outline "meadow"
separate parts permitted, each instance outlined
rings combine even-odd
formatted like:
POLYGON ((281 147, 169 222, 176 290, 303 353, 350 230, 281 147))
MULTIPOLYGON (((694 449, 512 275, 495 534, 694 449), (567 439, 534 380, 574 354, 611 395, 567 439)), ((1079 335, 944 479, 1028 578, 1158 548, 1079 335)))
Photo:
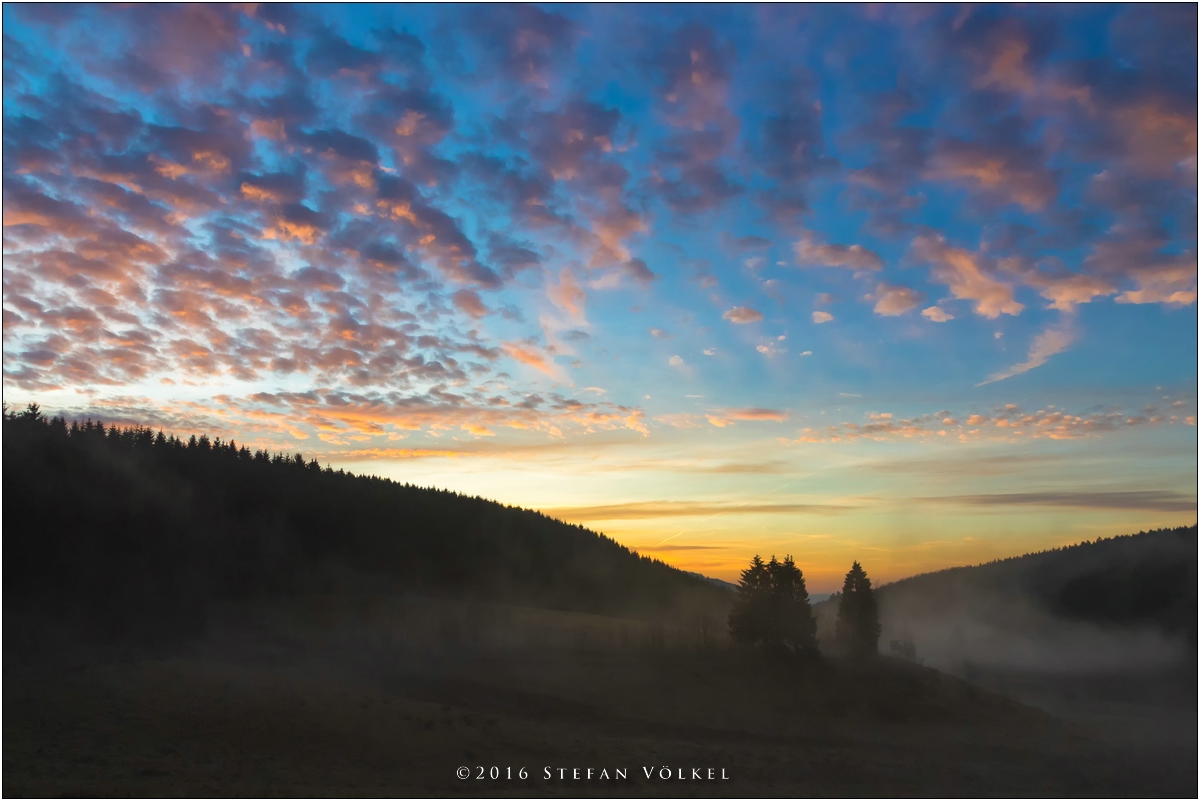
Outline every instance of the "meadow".
POLYGON ((315 597, 296 601, 230 605, 216 610, 207 636, 171 653, 63 648, 26 664, 5 654, 4 793, 23 796, 327 796, 578 795, 762 796, 994 796, 1179 795, 1195 787, 1194 734, 1154 753, 1079 715, 1057 715, 927 667, 885 657, 871 663, 781 661, 640 621, 508 606, 424 599, 315 597))

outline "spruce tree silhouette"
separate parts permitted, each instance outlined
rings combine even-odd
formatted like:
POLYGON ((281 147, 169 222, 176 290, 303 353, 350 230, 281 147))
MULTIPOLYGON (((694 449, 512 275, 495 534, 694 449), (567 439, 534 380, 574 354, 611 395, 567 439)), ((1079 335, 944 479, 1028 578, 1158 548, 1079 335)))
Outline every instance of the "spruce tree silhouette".
POLYGON ((816 654, 816 621, 812 612, 803 574, 789 553, 772 571, 772 592, 775 617, 778 622, 778 632, 781 643, 795 653, 811 655, 816 654))
POLYGON ((743 570, 738 589, 738 596, 730 613, 729 619, 730 633, 735 642, 752 645, 762 642, 767 636, 769 609, 769 576, 766 565, 757 553, 752 559, 749 567, 743 570))
POLYGON ((768 563, 764 563, 759 555, 755 555, 747 569, 742 572, 738 596, 729 619, 731 637, 738 643, 761 646, 769 652, 811 655, 816 653, 816 624, 812 613, 802 572, 789 554, 781 563, 773 555, 768 563))
POLYGON ((865 658, 877 654, 881 626, 878 621, 878 610, 870 580, 856 560, 846 575, 839 604, 836 626, 836 639, 843 653, 854 658, 865 658))

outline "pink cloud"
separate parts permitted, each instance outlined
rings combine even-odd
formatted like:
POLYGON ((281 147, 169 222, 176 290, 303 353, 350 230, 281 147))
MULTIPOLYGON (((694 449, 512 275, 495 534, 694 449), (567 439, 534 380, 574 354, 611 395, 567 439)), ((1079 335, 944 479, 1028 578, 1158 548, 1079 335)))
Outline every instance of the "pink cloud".
POLYGON ((577 320, 582 319, 584 314, 584 305, 586 301, 586 293, 576 280, 570 269, 564 267, 560 270, 558 284, 547 285, 547 295, 554 304, 577 320))
POLYGON ((880 283, 875 290, 867 299, 876 301, 874 308, 874 312, 883 316, 898 316, 908 313, 918 306, 925 299, 923 294, 911 288, 880 283))
POLYGON ((487 315, 489 311, 475 290, 466 289, 462 289, 455 292, 452 296, 453 303, 459 310, 471 317, 477 319, 481 318, 487 315))
POLYGON ((729 408, 717 410, 706 416, 715 425, 725 425, 732 421, 783 422, 789 418, 788 412, 775 409, 752 407, 744 408, 729 408))
POLYGON ((859 271, 880 271, 883 266, 881 258, 875 252, 857 244, 851 245, 821 244, 817 242, 811 232, 807 232, 792 246, 798 264, 812 266, 839 267, 859 271))
POLYGON ((913 240, 911 248, 913 254, 917 259, 931 264, 933 279, 948 286, 952 294, 958 299, 974 301, 976 314, 993 320, 1003 314, 1018 315, 1025 307, 1013 298, 1013 287, 995 278, 987 266, 984 258, 967 250, 947 245, 943 237, 939 235, 922 234, 913 240))
POLYGON ((1043 365, 1053 356, 1066 350, 1074 340, 1074 334, 1069 325, 1065 324, 1057 327, 1048 328, 1035 337, 1031 346, 1026 360, 988 376, 979 386, 989 384, 1022 374, 1043 365))
POLYGON ((922 310, 921 315, 936 323, 944 323, 955 318, 954 316, 938 306, 933 306, 922 310))
POLYGON ((1045 439, 1064 440, 1096 437, 1126 429, 1150 425, 1192 424, 1188 419, 1177 416, 1171 417, 1149 409, 1135 415, 1114 411, 1071 413, 1052 407, 1024 413, 1015 403, 996 408, 992 413, 950 416, 943 411, 899 419, 892 416, 874 415, 862 423, 845 422, 818 429, 809 427, 800 430, 796 443, 840 443, 844 442, 910 440, 968 442, 989 440, 1018 441, 1025 439, 1045 439))
POLYGON ((723 319, 727 320, 735 324, 747 324, 761 321, 765 318, 762 313, 750 307, 739 306, 732 308, 723 314, 723 319))

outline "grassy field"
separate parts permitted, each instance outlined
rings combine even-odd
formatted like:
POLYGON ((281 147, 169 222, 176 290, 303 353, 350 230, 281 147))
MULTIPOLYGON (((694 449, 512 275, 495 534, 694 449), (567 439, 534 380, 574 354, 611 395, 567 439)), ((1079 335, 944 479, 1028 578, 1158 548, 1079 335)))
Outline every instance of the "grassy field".
POLYGON ((1149 755, 1084 720, 1057 716, 923 667, 886 659, 865 667, 839 663, 785 664, 729 648, 705 634, 638 622, 535 610, 419 601, 313 601, 224 609, 205 640, 169 654, 57 652, 55 660, 16 657, 5 648, 3 793, 10 796, 547 795, 793 796, 874 795, 994 796, 1196 795, 1194 694, 1191 735, 1149 755))

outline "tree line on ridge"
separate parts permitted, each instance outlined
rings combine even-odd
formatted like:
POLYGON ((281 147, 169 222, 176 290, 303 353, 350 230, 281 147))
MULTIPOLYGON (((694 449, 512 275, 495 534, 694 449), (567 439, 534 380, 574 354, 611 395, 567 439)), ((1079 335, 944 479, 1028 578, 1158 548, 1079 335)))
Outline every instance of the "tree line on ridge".
POLYGON ((730 590, 632 551, 606 536, 534 512, 464 495, 335 470, 318 462, 193 435, 187 440, 142 427, 121 427, 47 417, 33 404, 23 412, 5 412, 3 419, 4 557, 6 620, 30 612, 68 619, 99 635, 147 640, 189 637, 204 628, 208 602, 321 593, 410 593, 531 606, 713 628, 728 613, 730 590))

